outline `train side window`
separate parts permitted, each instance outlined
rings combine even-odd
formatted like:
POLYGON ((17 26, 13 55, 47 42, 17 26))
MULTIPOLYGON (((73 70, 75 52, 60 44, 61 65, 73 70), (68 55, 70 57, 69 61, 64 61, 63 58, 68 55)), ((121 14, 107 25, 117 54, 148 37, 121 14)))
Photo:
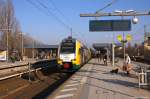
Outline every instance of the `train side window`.
POLYGON ((83 53, 83 49, 81 48, 79 48, 79 54, 82 54, 83 53))
POLYGON ((79 55, 81 52, 81 48, 79 48, 79 55))

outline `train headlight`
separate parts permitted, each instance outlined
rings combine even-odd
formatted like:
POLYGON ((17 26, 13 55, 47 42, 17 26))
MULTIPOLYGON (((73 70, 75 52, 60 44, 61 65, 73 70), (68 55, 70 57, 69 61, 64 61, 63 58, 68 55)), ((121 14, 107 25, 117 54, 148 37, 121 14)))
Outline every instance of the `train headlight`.
POLYGON ((63 60, 59 58, 58 57, 57 62, 58 64, 62 65, 63 64, 63 60))
POLYGON ((71 61, 76 61, 76 59, 72 59, 71 61))
POLYGON ((74 63, 76 62, 76 59, 73 59, 71 60, 73 64, 74 63))
POLYGON ((57 61, 64 61, 62 59, 58 58, 57 57, 57 61))

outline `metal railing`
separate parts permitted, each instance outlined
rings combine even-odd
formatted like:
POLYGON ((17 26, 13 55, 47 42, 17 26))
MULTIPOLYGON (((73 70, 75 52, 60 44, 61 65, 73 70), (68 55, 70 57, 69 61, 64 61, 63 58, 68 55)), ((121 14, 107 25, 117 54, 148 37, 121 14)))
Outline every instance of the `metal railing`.
POLYGON ((22 77, 20 76, 27 73, 29 73, 29 76, 31 72, 36 72, 42 69, 48 68, 52 66, 52 65, 55 66, 57 65, 56 59, 51 59, 53 60, 43 60, 42 62, 42 60, 34 62, 35 63, 28 63, 20 65, 12 66, 13 67, 0 68, 0 70, 4 70, 2 71, 7 70, 7 71, 10 70, 11 72, 11 69, 20 68, 22 68, 22 70, 17 71, 10 73, 6 73, 8 74, 3 75, 0 77, 0 81, 3 80, 11 78, 18 76, 22 77), (24 68, 22 67, 26 67, 25 71, 24 69, 23 71, 24 68), (38 65, 40 66, 37 66, 38 65))

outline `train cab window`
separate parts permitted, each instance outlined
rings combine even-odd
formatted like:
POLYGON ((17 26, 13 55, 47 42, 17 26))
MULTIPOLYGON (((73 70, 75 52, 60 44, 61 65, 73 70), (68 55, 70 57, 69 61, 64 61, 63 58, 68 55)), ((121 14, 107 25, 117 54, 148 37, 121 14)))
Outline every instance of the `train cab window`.
POLYGON ((63 53, 75 53, 75 43, 65 42, 61 44, 61 47, 60 52, 63 53))

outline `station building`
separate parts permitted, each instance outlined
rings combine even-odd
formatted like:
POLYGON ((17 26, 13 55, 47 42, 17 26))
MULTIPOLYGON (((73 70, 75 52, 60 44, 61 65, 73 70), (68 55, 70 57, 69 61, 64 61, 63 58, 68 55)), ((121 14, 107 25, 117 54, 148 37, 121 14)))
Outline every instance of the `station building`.
POLYGON ((24 46, 24 56, 23 54, 24 58, 30 58, 43 59, 47 59, 56 58, 57 57, 58 45, 26 45, 28 46, 24 46))
POLYGON ((1 44, 0 45, 0 61, 6 61, 7 59, 7 50, 6 46, 5 46, 1 44))

